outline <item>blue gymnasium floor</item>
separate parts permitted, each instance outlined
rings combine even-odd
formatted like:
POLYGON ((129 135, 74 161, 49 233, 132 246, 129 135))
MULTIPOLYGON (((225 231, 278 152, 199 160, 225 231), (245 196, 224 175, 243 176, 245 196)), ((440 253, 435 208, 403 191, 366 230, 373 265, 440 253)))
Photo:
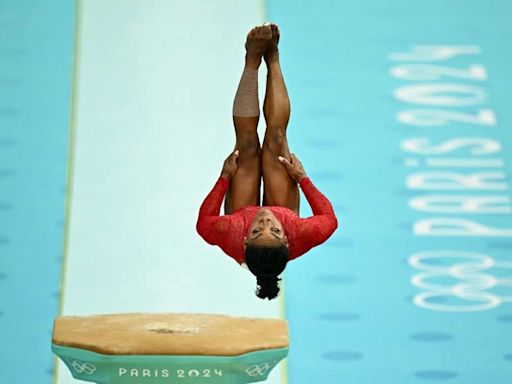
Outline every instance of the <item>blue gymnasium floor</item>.
POLYGON ((0 355, 0 383, 73 383, 64 368, 55 368, 49 347, 52 318, 56 315, 130 311, 200 311, 287 318, 290 326, 291 350, 282 374, 273 374, 271 383, 415 383, 506 384, 512 379, 512 226, 509 176, 511 168, 510 101, 512 48, 503 39, 511 33, 509 3, 396 1, 391 4, 371 0, 363 3, 270 1, 250 5, 228 2, 213 6, 205 2, 153 2, 15 3, 1 9, 0 18, 9 32, 0 36, 0 186, 0 321, 4 342, 0 355), (261 303, 252 297, 253 282, 215 249, 210 249, 195 238, 192 214, 213 183, 223 158, 230 150, 230 105, 240 73, 240 49, 246 29, 267 19, 279 23, 282 31, 281 59, 293 106, 288 139, 314 182, 331 199, 340 219, 340 229, 328 242, 287 267, 284 293, 279 303, 261 303), (198 136, 195 149, 183 148, 178 126, 206 126, 210 127, 198 136), (167 216, 185 219, 188 243, 181 240, 167 216), (177 187, 167 180, 186 177, 184 164, 202 176, 177 187), (214 288, 204 284, 212 267, 223 278, 214 288), (192 70, 184 65, 205 54, 211 61, 192 70), (213 157, 206 170, 193 153, 197 151, 213 157), (201 117, 184 113, 197 107, 202 107, 201 117), (188 292, 182 299, 171 294, 177 290, 188 292), (219 300, 212 290, 231 300, 219 300), (214 90, 203 89, 206 80, 214 90))

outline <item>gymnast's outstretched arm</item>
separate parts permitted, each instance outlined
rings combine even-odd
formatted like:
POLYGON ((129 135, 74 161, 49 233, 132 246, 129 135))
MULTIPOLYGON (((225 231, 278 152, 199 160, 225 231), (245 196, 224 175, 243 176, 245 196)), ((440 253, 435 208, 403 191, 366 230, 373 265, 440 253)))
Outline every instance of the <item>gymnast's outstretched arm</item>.
POLYGON ((290 154, 291 160, 279 156, 279 161, 283 164, 291 178, 299 184, 313 212, 313 216, 307 218, 301 219, 301 226, 300 231, 302 236, 311 240, 303 243, 308 245, 307 249, 297 250, 297 254, 303 254, 312 247, 321 244, 329 238, 339 225, 332 205, 325 195, 322 194, 315 186, 311 180, 307 175, 299 159, 294 154, 290 154))
POLYGON ((336 221, 336 217, 332 206, 329 200, 316 188, 307 175, 301 162, 294 154, 290 154, 291 160, 285 158, 280 156, 279 160, 285 167, 291 178, 301 185, 301 187, 311 207, 314 216, 326 216, 336 221))
POLYGON ((220 220, 220 208, 224 198, 228 190, 230 182, 236 173, 237 171, 237 160, 240 152, 236 150, 226 158, 220 175, 214 187, 207 196, 200 207, 196 228, 197 232, 209 243, 213 245, 218 244, 218 239, 224 232, 222 224, 220 220))

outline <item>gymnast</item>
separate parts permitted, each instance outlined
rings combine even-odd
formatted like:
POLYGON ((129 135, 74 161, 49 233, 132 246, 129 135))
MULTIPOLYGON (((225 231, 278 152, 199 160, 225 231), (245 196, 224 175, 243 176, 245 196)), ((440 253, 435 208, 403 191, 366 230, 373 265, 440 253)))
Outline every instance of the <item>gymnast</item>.
POLYGON ((265 24, 254 28, 247 34, 245 65, 233 104, 233 116, 236 138, 235 150, 225 160, 220 176, 212 190, 201 205, 196 228, 205 241, 220 248, 256 276, 258 288, 256 294, 259 298, 272 300, 279 294, 278 283, 287 263, 327 240, 337 228, 337 220, 331 203, 313 184, 307 176, 299 159, 289 151, 286 132, 290 114, 290 103, 280 66, 278 46, 280 34, 277 24, 265 24), (263 112, 267 126, 262 147, 260 144, 257 129, 259 118, 258 81, 258 70, 263 58, 268 68, 263 112), (313 217, 299 218, 299 184, 312 209, 313 217), (263 200, 260 207, 260 179, 263 178, 263 200), (225 215, 219 216, 223 198, 225 215))

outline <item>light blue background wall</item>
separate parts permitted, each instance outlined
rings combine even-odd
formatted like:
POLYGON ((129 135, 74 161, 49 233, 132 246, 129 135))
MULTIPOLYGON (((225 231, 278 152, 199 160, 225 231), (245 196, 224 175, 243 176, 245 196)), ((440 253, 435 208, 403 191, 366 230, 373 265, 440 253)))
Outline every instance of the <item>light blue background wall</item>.
MULTIPOLYGON (((496 261, 511 261, 511 237, 416 236, 413 231, 414 223, 429 218, 448 217, 471 220, 500 228, 512 228, 511 214, 447 214, 420 212, 409 208, 409 199, 423 195, 510 195, 509 188, 501 191, 410 190, 406 186, 406 178, 413 173, 436 170, 423 166, 409 168, 404 163, 407 158, 423 158, 403 151, 399 146, 404 139, 427 136, 434 145, 456 137, 484 137, 500 141, 504 150, 487 157, 504 159, 505 167, 498 169, 447 168, 443 170, 462 173, 499 171, 510 175, 512 163, 509 107, 511 50, 501 37, 510 31, 510 4, 503 2, 484 3, 476 1, 313 2, 268 1, 269 18, 278 22, 283 30, 282 58, 292 100, 292 117, 289 129, 292 146, 301 157, 313 180, 331 198, 340 218, 341 228, 325 246, 319 247, 287 268, 286 312, 291 328, 292 349, 288 359, 289 382, 398 383, 445 382, 456 383, 508 383, 512 375, 510 340, 512 313, 506 297, 510 295, 510 265, 476 271, 472 277, 456 278, 445 273, 426 281, 449 287, 466 283, 480 294, 503 298, 501 304, 490 310, 467 313, 452 313, 429 310, 412 304, 414 297, 424 291, 412 285, 410 280, 421 271, 410 266, 408 260, 416 252, 444 249, 486 253, 496 261), (397 87, 431 82, 479 85, 488 97, 484 103, 465 107, 436 107, 474 114, 477 108, 491 109, 496 114, 497 124, 493 126, 455 123, 429 128, 400 124, 394 115, 400 111, 427 106, 400 101, 392 96, 397 87), (388 56, 394 52, 410 52, 412 45, 475 45, 481 47, 482 54, 458 57, 442 62, 415 62, 462 68, 477 63, 487 69, 488 79, 481 82, 444 76, 431 81, 407 81, 393 78, 388 71, 396 64, 388 56), (485 277, 490 279, 508 277, 507 283, 480 290, 475 285, 485 277)), ((464 306, 472 303, 452 293, 436 299, 445 306, 464 306)), ((436 258, 439 269, 469 261, 462 259, 436 258)), ((470 157, 467 147, 440 157, 470 157)))
POLYGON ((0 1, 0 324, 2 343, 0 350, 0 382, 50 382, 53 374, 53 359, 49 349, 53 318, 57 312, 60 296, 59 290, 62 259, 65 196, 68 153, 68 139, 74 30, 74 2, 48 1, 0 1))

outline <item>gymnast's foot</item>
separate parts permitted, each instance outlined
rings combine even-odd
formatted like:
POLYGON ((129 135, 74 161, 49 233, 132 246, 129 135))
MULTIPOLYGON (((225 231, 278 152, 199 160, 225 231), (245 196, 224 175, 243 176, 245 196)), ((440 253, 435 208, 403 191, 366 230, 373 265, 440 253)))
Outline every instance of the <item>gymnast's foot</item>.
POLYGON ((246 51, 246 68, 250 68, 257 69, 261 63, 262 57, 265 52, 268 43, 272 37, 272 31, 270 25, 264 25, 255 27, 249 32, 247 36, 247 40, 245 45, 246 51))
POLYGON ((264 58, 267 64, 271 61, 280 59, 279 58, 278 45, 280 36, 280 32, 278 26, 275 24, 270 24, 271 29, 272 33, 272 37, 268 43, 264 54, 264 58))

